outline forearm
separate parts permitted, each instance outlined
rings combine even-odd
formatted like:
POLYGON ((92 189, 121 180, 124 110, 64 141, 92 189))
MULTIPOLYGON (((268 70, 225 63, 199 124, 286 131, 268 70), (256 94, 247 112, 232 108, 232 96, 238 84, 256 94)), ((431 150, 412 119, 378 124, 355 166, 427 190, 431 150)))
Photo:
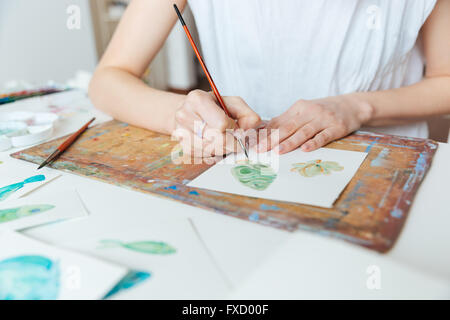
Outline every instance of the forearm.
POLYGON ((413 85, 396 89, 381 91, 358 93, 350 94, 352 100, 365 108, 370 107, 372 111, 370 118, 365 124, 371 126, 378 126, 398 124, 450 113, 450 77, 442 76, 443 77, 426 78, 420 82, 413 85))
POLYGON ((175 123, 174 116, 177 109, 182 103, 185 98, 185 96, 154 89, 145 84, 142 80, 131 74, 118 68, 112 67, 102 67, 97 70, 91 82, 89 90, 89 95, 95 106, 99 109, 107 113, 116 119, 123 121, 132 125, 167 134, 171 134, 174 129, 175 123))

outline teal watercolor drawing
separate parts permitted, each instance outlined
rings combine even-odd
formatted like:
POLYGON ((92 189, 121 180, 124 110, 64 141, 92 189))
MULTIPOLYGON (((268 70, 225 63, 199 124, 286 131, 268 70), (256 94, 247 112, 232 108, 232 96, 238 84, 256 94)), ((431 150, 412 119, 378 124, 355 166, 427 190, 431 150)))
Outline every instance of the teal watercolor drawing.
POLYGON ((130 289, 144 282, 150 278, 151 277, 151 273, 144 271, 130 271, 120 282, 116 284, 113 288, 103 299, 107 299, 116 294, 122 291, 125 291, 130 289))
POLYGON ((60 289, 60 272, 59 263, 55 262, 44 256, 32 255, 25 255, 6 259, 0 262, 0 300, 55 300, 58 298, 60 289))
POLYGON ((102 244, 101 248, 105 248, 120 247, 137 252, 146 254, 161 255, 168 255, 176 253, 176 249, 168 244, 164 242, 150 241, 144 241, 128 242, 128 243, 117 240, 103 240, 99 242, 102 244))
POLYGON ((0 224, 3 223, 12 221, 18 219, 31 216, 51 210, 56 207, 54 205, 43 204, 39 205, 30 205, 12 208, 0 209, 0 224))
POLYGON ((277 175, 271 167, 267 165, 263 164, 252 164, 247 162, 236 166, 231 169, 232 175, 243 185, 259 191, 262 191, 268 188, 272 182, 276 179, 277 175))
POLYGON ((320 175, 330 175, 334 171, 341 171, 345 168, 336 162, 332 161, 312 160, 304 163, 297 163, 293 164, 291 171, 296 172, 305 177, 312 177, 320 175))
POLYGON ((5 200, 11 195, 21 189, 27 184, 43 181, 45 180, 45 176, 43 175, 36 175, 29 178, 28 178, 21 182, 16 183, 0 188, 0 201, 4 201, 5 200))

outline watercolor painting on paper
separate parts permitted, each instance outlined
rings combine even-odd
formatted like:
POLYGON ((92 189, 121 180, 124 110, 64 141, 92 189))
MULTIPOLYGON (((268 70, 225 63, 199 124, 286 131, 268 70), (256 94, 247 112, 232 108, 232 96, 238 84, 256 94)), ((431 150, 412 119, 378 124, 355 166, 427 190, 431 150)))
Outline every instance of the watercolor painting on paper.
POLYGON ((38 255, 25 255, 8 258, 0 262, 0 300, 55 300, 59 297, 60 283, 60 272, 59 263, 52 260, 46 257, 38 255))
POLYGON ((323 161, 319 159, 318 160, 314 160, 303 163, 296 163, 292 165, 293 167, 290 171, 296 172, 305 177, 314 177, 320 175, 330 175, 334 171, 341 171, 345 169, 336 162, 332 161, 323 161))
POLYGON ((108 293, 103 299, 107 299, 121 292, 129 290, 145 282, 151 277, 151 273, 150 273, 146 271, 131 271, 108 293))
POLYGON ((258 154, 250 151, 250 161, 246 163, 245 156, 240 154, 231 160, 227 158, 218 163, 190 182, 188 186, 216 191, 272 200, 299 203, 303 204, 330 208, 360 167, 368 153, 324 148, 310 152, 304 152, 299 149, 287 154, 280 155, 273 153, 258 154))
POLYGON ((45 176, 43 175, 37 175, 30 177, 22 181, 8 185, 4 187, 0 188, 0 201, 2 201, 6 200, 9 196, 23 188, 26 184, 32 184, 30 183, 40 182, 45 180, 45 176))
POLYGON ((205 247, 189 219, 179 217, 175 218, 169 218, 162 212, 148 213, 140 215, 139 223, 134 219, 112 219, 100 229, 92 225, 87 219, 75 221, 69 225, 73 235, 82 234, 82 237, 72 237, 61 244, 66 248, 71 248, 102 259, 128 267, 131 272, 122 283, 117 285, 107 297, 109 299, 163 299, 167 298, 186 299, 194 295, 211 299, 222 297, 228 293, 229 287, 205 247))
POLYGON ((267 165, 258 163, 253 164, 247 162, 236 166, 231 169, 232 174, 241 184, 256 190, 261 191, 267 189, 270 185, 276 179, 277 175, 271 167, 267 165))
POLYGON ((0 203, 3 202, 20 198, 47 183, 59 176, 60 176, 60 173, 49 170, 43 170, 43 174, 34 174, 32 173, 26 176, 22 177, 12 176, 2 172, 2 176, 0 188, 0 203))
POLYGON ((101 240, 100 243, 103 246, 99 248, 104 248, 121 247, 133 251, 146 254, 161 255, 167 255, 176 253, 176 249, 168 244, 164 242, 152 241, 142 241, 128 242, 124 242, 117 240, 101 240))
POLYGON ((0 202, 0 230, 21 230, 46 224, 71 219, 78 218, 88 215, 78 195, 74 189, 67 190, 60 190, 50 196, 49 194, 43 195, 37 193, 15 200, 9 200, 4 202, 0 202))
POLYGON ((39 205, 27 205, 19 207, 13 208, 0 209, 0 224, 12 221, 18 219, 31 216, 51 210, 56 207, 52 205, 43 204, 39 205))
POLYGON ((8 231, 0 233, 0 300, 56 300, 101 299, 120 283, 122 285, 117 289, 123 289, 138 281, 134 277, 126 278, 128 270, 121 266, 78 253, 48 245, 15 232, 8 231), (75 277, 77 273, 82 276, 81 282, 77 282, 75 277))

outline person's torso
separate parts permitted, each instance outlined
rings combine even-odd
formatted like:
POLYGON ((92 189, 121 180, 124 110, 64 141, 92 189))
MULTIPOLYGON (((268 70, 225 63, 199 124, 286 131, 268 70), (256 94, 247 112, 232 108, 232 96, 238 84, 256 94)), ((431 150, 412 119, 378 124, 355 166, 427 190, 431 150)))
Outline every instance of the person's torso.
MULTIPOLYGON (((204 57, 219 89, 223 95, 241 96, 257 112, 264 118, 278 116, 299 99, 314 99, 354 92, 381 90, 400 87, 419 81, 423 74, 423 63, 419 48, 416 44, 421 27, 434 6, 435 0, 255 0, 189 0, 199 32, 204 57)), ((427 132, 413 124, 410 129, 390 132, 422 136, 427 132)))

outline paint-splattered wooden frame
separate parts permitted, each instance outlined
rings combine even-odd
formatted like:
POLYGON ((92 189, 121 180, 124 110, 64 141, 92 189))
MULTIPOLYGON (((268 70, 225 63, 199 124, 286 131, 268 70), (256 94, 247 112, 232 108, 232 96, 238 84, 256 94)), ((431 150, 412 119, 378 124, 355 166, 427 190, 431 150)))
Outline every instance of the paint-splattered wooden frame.
MULTIPOLYGON (((381 252, 386 252, 393 246, 400 233, 417 190, 429 167, 438 144, 430 140, 358 132, 327 146, 329 148, 369 152, 368 156, 352 180, 335 203, 334 208, 328 209, 298 204, 253 198, 187 187, 186 184, 211 166, 207 164, 177 164, 172 162, 171 153, 176 144, 170 137, 148 131, 115 121, 111 121, 94 127, 85 132, 76 143, 55 162, 51 167, 93 178, 117 185, 170 198, 191 205, 266 225, 291 231, 300 230, 308 230, 345 240, 381 252)), ((13 157, 40 164, 65 138, 61 138, 14 154, 13 157)))

